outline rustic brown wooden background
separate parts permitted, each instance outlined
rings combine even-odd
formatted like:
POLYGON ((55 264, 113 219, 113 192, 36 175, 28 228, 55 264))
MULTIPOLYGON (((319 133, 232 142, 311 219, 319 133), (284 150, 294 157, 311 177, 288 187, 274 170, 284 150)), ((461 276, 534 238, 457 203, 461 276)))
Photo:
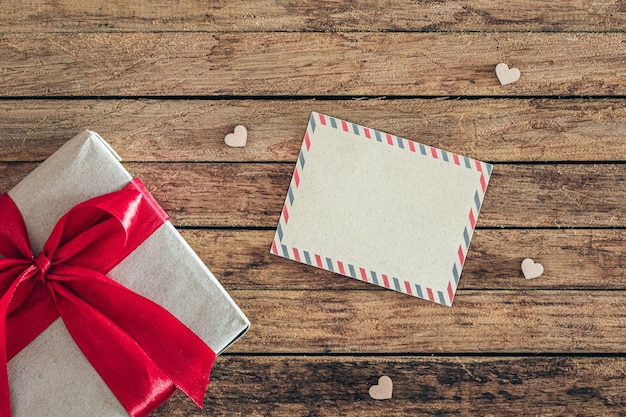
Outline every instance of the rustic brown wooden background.
POLYGON ((155 412, 154 416, 374 416, 463 415, 626 416, 626 293, 626 0, 507 0, 378 1, 286 0, 239 1, 11 0, 0 2, 0 193, 8 190, 65 141, 86 128, 97 131, 115 147, 130 172, 142 178, 195 249, 251 319, 251 331, 218 360, 202 411, 179 394, 155 412), (309 115, 314 110, 496 164, 453 307, 443 307, 269 255, 269 247, 309 115), (394 399, 375 402, 367 390, 384 373, 394 379, 394 399), (243 149, 227 148, 222 139, 239 123, 249 128, 249 145, 243 149), (493 71, 499 61, 522 70, 519 82, 501 87, 493 71), (525 281, 518 265, 527 256, 543 263, 547 272, 537 280, 525 281))

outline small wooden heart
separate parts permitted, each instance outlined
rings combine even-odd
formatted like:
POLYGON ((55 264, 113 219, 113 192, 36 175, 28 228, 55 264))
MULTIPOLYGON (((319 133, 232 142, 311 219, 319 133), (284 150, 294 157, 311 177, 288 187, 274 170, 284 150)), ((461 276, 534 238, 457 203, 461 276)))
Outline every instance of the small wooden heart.
POLYGON ((224 140, 226 144, 231 147, 245 147, 247 142, 247 130, 245 126, 239 125, 234 128, 234 133, 227 134, 224 140))
POLYGON ((496 65, 495 71, 498 78, 501 84, 504 85, 512 83, 516 81, 520 78, 520 73, 519 69, 515 68, 511 68, 505 63, 500 63, 496 65))
POLYGON ((392 399, 393 383, 390 377, 386 376, 381 376, 378 381, 378 385, 374 385, 370 387, 369 391, 369 395, 374 399, 379 400, 392 399))
POLYGON ((527 258, 522 261, 521 266, 522 271, 526 279, 533 279, 538 277, 542 275, 544 271, 544 268, 542 264, 534 262, 534 260, 530 258, 527 258))

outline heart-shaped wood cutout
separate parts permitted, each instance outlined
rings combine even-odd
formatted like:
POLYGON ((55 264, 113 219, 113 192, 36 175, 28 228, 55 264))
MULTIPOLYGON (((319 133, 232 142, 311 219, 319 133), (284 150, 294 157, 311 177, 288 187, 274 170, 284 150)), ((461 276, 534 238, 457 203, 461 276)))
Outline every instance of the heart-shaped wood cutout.
POLYGON ((247 142, 247 130, 245 126, 239 125, 234 128, 234 133, 227 134, 224 140, 226 144, 231 147, 245 147, 247 142))
POLYGON ((511 68, 505 63, 498 63, 495 69, 496 74, 501 84, 504 85, 512 83, 516 81, 520 78, 520 73, 519 69, 515 68, 511 68))
POLYGON ((543 265, 539 263, 535 263, 533 259, 527 258, 522 261, 521 266, 522 271, 526 279, 533 279, 538 277, 542 275, 544 271, 543 265))
POLYGON ((374 399, 379 400, 392 399, 393 383, 390 377, 386 376, 381 376, 378 381, 378 385, 374 385, 370 387, 369 391, 369 395, 374 399))

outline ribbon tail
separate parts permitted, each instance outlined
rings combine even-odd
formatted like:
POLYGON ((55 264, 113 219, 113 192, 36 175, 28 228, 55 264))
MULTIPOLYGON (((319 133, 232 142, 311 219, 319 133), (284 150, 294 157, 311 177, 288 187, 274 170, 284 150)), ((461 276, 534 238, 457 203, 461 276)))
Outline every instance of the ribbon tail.
POLYGON ((10 393, 8 375, 8 360, 6 339, 7 331, 6 325, 7 315, 13 297, 17 289, 22 282, 21 276, 13 282, 8 291, 4 293, 0 299, 0 415, 4 417, 11 417, 11 410, 10 393))
POLYGON ((0 416, 11 417, 11 410, 10 395, 8 375, 8 361, 6 347, 6 316, 11 298, 12 294, 11 292, 7 292, 0 299, 0 416))
POLYGON ((48 327, 60 316, 48 291, 44 285, 39 284, 32 287, 29 296, 29 303, 23 303, 14 310, 8 314, 6 322, 6 333, 11 336, 6 341, 6 350, 9 361, 42 333, 48 327))
POLYGON ((0 294, 7 295, 10 299, 7 310, 0 312, 2 318, 6 319, 4 331, 5 331, 7 360, 10 360, 58 318, 59 315, 47 289, 39 282, 35 282, 30 279, 37 273, 36 269, 26 261, 18 259, 1 258, 0 263, 0 294))
POLYGON ((77 345, 112 392, 132 417, 145 417, 171 396, 175 390, 173 383, 154 363, 131 337, 99 311, 91 306, 61 283, 50 283, 55 303, 67 329, 77 345))
MULTIPOLYGON (((138 347, 155 369, 157 385, 161 384, 160 380, 164 376, 194 401, 201 408, 209 379, 211 369, 216 355, 203 341, 181 322, 161 306, 115 282, 106 276, 93 270, 77 267, 59 266, 48 279, 53 280, 58 276, 61 281, 52 285, 61 297, 57 297, 59 310, 71 334, 70 327, 78 329, 75 339, 84 339, 79 342, 93 346, 93 351, 84 354, 96 368, 94 361, 99 361, 104 343, 110 343, 105 338, 114 337, 120 340, 119 344, 125 348, 130 344, 138 347), (103 336, 101 326, 114 329, 113 335, 103 336), (99 316, 98 319, 88 324, 83 320, 93 321, 84 314, 99 316), (84 325, 100 327, 97 329, 85 330, 84 325)), ((127 381, 132 373, 126 372, 123 378, 127 381)))

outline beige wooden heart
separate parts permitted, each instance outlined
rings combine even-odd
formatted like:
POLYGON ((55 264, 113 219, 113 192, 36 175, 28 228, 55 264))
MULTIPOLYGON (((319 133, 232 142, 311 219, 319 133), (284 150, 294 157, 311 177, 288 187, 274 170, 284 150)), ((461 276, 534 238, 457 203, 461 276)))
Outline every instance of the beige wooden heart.
POLYGON ((388 399, 392 398, 393 383, 390 377, 386 376, 381 376, 378 381, 378 384, 371 386, 369 390, 369 394, 373 399, 380 400, 388 399))
POLYGON ((521 266, 522 271, 526 279, 533 279, 538 277, 542 275, 544 271, 543 265, 539 263, 535 263, 533 259, 527 258, 522 261, 521 266))
POLYGON ((245 147, 247 142, 247 130, 245 126, 239 125, 235 127, 234 132, 226 135, 224 140, 226 144, 231 147, 245 147))
POLYGON ((520 78, 520 73, 519 69, 515 68, 511 68, 505 63, 498 63, 495 69, 496 74, 501 84, 504 85, 512 83, 516 81, 520 78))

